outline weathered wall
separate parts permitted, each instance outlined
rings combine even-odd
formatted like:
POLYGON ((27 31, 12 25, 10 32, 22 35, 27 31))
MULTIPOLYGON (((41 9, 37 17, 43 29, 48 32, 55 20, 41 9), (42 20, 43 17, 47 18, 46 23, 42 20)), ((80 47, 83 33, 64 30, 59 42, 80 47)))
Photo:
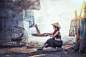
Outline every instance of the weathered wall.
POLYGON ((27 10, 31 10, 29 9, 34 10, 32 9, 39 10, 40 8, 40 4, 39 0, 0 0, 0 39, 9 39, 10 40, 12 38, 17 38, 18 37, 23 33, 24 33, 25 37, 28 38, 29 30, 29 24, 28 19, 27 16, 28 18, 27 11, 27 10), (25 31, 27 32, 25 35, 24 30, 25 31), (21 31, 18 31, 16 30, 22 30, 21 31), (24 31, 23 32, 20 32, 22 31, 24 31), (15 29, 16 28, 18 29, 15 29), (21 28, 23 29, 20 29, 21 28))
POLYGON ((8 11, 9 13, 8 13, 9 16, 5 18, 3 16, 0 18, 2 22, 2 29, 4 29, 4 28, 10 28, 14 26, 18 26, 18 27, 24 27, 24 25, 23 25, 23 11, 20 12, 18 13, 15 13, 16 11, 12 11, 10 10, 8 11), (16 14, 14 15, 14 14, 16 14), (10 13, 11 12, 11 13, 10 13), (14 15, 14 16, 13 16, 14 15), (16 16, 15 15, 16 15, 16 16), (14 17, 15 16, 15 17, 14 17))
POLYGON ((1 19, 1 26, 3 30, 4 28, 10 28, 14 26, 20 26, 23 27, 22 21, 23 22, 23 9, 19 9, 19 7, 17 8, 17 7, 15 7, 16 5, 15 6, 13 0, 0 0, 0 19, 1 19), (19 23, 21 21, 21 25, 19 23), (21 25, 22 25, 22 26, 21 25))
POLYGON ((24 9, 24 7, 21 3, 20 1, 20 4, 18 4, 19 2, 18 3, 16 2, 17 3, 13 2, 15 0, 0 0, 0 7, 1 5, 0 10, 0 41, 1 39, 0 43, 4 41, 4 42, 9 41, 11 41, 11 38, 17 38, 21 36, 23 34, 24 34, 23 37, 23 39, 26 39, 27 41, 28 37, 28 33, 27 33, 29 30, 29 23, 26 19, 25 16, 26 18, 25 14, 26 16, 26 9, 28 8, 25 8, 29 6, 26 6, 24 9), (21 5, 20 7, 18 6, 21 5))

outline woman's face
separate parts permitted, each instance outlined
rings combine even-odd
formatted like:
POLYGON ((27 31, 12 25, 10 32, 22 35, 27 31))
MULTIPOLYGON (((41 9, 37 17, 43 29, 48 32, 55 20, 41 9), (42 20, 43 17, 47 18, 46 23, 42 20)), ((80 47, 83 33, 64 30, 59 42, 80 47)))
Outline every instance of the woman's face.
POLYGON ((53 27, 56 31, 56 28, 53 24, 53 27))

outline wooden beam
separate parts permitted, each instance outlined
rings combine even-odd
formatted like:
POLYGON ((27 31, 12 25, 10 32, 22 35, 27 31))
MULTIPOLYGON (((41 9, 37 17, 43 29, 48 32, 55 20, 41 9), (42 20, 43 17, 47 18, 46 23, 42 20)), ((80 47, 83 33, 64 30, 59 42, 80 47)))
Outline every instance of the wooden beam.
POLYGON ((37 25, 36 23, 35 27, 38 34, 39 36, 40 34, 40 32, 37 26, 37 25))

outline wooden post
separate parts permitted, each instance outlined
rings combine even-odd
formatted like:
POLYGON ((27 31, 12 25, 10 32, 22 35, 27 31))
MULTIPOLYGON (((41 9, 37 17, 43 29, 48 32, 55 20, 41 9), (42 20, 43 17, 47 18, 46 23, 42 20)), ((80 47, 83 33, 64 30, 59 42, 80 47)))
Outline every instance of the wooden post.
POLYGON ((84 8, 84 17, 86 17, 86 3, 85 1, 84 8))
POLYGON ((75 11, 75 18, 77 18, 77 11, 75 11))
POLYGON ((78 29, 77 38, 77 43, 80 39, 80 21, 79 19, 78 29))
POLYGON ((37 25, 36 23, 35 27, 38 34, 39 36, 40 34, 40 32, 37 26, 37 25))

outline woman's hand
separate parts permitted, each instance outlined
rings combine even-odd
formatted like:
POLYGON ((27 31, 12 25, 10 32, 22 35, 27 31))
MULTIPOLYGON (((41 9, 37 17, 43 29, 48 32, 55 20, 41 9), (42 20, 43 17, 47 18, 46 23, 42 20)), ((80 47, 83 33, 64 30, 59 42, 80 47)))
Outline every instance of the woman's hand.
POLYGON ((53 37, 53 35, 49 35, 47 36, 53 37))
POLYGON ((44 34, 44 36, 49 36, 46 34, 44 34))
POLYGON ((50 36, 52 35, 47 35, 50 36))
POLYGON ((45 33, 42 35, 47 36, 51 36, 53 34, 51 33, 45 33))

